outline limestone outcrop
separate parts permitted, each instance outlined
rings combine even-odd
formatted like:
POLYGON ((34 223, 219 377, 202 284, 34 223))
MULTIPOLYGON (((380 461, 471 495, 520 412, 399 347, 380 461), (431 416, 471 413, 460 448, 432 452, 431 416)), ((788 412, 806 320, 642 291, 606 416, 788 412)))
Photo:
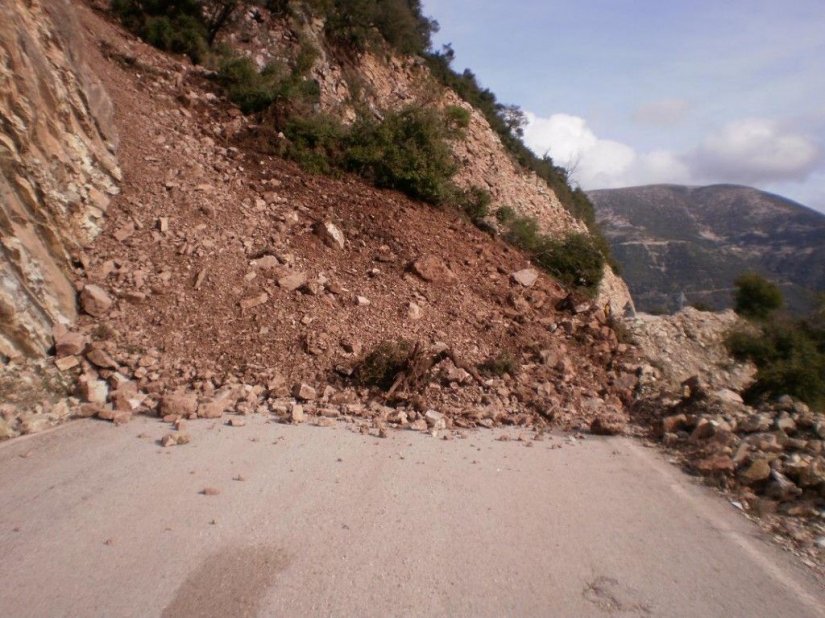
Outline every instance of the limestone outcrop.
POLYGON ((52 326, 73 321, 76 311, 76 293, 68 273, 77 250, 95 238, 111 195, 116 193, 120 173, 114 153, 117 144, 111 103, 99 80, 84 66, 84 40, 68 0, 5 0, 0 6, 0 358, 41 355, 52 346, 52 326))

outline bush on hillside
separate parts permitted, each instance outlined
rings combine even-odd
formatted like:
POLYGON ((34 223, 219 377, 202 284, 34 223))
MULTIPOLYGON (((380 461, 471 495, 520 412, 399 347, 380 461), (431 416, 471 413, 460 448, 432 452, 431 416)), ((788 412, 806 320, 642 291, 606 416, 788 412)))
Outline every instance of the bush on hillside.
POLYGON ((430 48, 432 34, 437 31, 438 26, 436 22, 424 16, 420 0, 308 0, 306 4, 312 12, 325 18, 325 27, 327 35, 339 44, 358 51, 364 51, 379 44, 382 39, 398 52, 405 54, 423 54, 430 48))
POLYGON ((354 375, 356 382, 362 386, 379 388, 386 391, 390 389, 398 374, 402 371, 411 352, 412 348, 410 343, 403 340, 397 341, 383 341, 363 358, 356 368, 354 375))
POLYGON ((782 296, 778 286, 758 275, 748 274, 737 279, 736 311, 752 321, 748 326, 731 332, 726 339, 727 348, 738 359, 752 361, 758 368, 756 380, 746 393, 747 400, 787 394, 798 398, 815 407, 822 407, 825 402, 825 313, 818 311, 805 319, 796 319, 783 315, 773 316, 782 304, 782 296))
POLYGON ((825 328, 810 321, 780 318, 745 329, 737 330, 728 335, 726 343, 729 350, 737 359, 753 361, 758 370, 756 380, 746 393, 746 399, 753 401, 766 396, 774 397, 786 394, 793 396, 815 407, 821 407, 825 402, 825 328))
POLYGON ((151 44, 165 51, 188 55, 193 62, 198 63, 203 62, 218 32, 227 24, 234 13, 243 3, 239 0, 112 0, 111 4, 113 12, 126 27, 151 44))
POLYGON ((456 170, 449 141, 461 135, 461 129, 438 112, 417 108, 409 108, 388 113, 381 120, 362 114, 352 127, 345 127, 337 118, 327 114, 290 110, 281 118, 276 118, 273 109, 265 114, 286 139, 273 144, 276 153, 297 162, 305 170, 315 173, 334 174, 342 170, 354 172, 377 186, 399 190, 414 198, 437 205, 448 204, 463 208, 470 215, 484 216, 490 201, 489 193, 476 188, 461 193, 453 184, 452 177, 456 170))
POLYGON ((272 63, 266 66, 263 71, 259 71, 253 61, 249 58, 241 56, 228 56, 220 62, 217 80, 226 89, 228 97, 241 108, 244 113, 251 113, 265 110, 275 101, 278 88, 285 78, 286 68, 278 63, 272 63))
POLYGON ((504 205, 497 209, 495 213, 496 220, 501 224, 507 224, 511 222, 516 218, 517 214, 515 210, 512 207, 504 205))
POLYGON ((489 192, 481 187, 473 186, 466 190, 457 192, 457 196, 454 198, 455 206, 465 213, 472 221, 478 225, 489 213, 489 208, 492 201, 492 198, 489 192))
POLYGON ((506 239, 529 253, 537 265, 566 285, 581 289, 589 293, 595 293, 603 276, 603 269, 606 262, 605 256, 597 244, 590 236, 580 233, 571 233, 560 240, 541 233, 537 221, 531 217, 514 216, 507 224, 506 239))
POLYGON ((572 233, 559 240, 549 238, 545 238, 534 255, 534 262, 545 270, 567 285, 583 289, 592 293, 596 292, 603 276, 605 261, 605 257, 588 234, 580 233, 572 233))
POLYGON ((381 121, 363 115, 351 129, 347 142, 345 160, 346 168, 372 181, 376 186, 400 190, 414 198, 434 204, 442 204, 448 201, 453 191, 451 179, 457 169, 448 140, 459 136, 459 132, 450 126, 439 112, 428 109, 411 107, 395 112, 388 112, 381 121))
POLYGON ((306 75, 314 62, 317 52, 310 44, 303 44, 293 69, 281 62, 270 62, 260 71, 250 58, 225 51, 219 63, 216 81, 225 88, 228 96, 245 114, 269 111, 269 118, 277 130, 283 130, 286 120, 297 115, 308 115, 312 113, 320 95, 320 87, 314 80, 308 79, 306 75))
POLYGON ((765 319, 782 306, 783 302, 782 294, 778 286, 759 275, 754 273, 746 273, 735 280, 736 289, 735 296, 735 311, 744 317, 756 319, 765 319))
POLYGON ((445 108, 444 115, 447 123, 455 129, 460 130, 468 129, 471 119, 471 112, 462 107, 450 105, 445 108))
POLYGON ((283 131, 287 140, 284 148, 278 153, 296 162, 307 172, 333 175, 340 168, 347 135, 346 130, 337 118, 326 114, 313 114, 308 116, 296 116, 287 120, 283 131))

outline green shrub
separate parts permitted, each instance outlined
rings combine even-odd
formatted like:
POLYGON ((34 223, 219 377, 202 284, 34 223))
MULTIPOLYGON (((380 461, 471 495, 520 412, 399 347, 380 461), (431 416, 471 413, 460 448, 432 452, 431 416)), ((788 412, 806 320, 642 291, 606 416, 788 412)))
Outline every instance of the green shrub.
POLYGON ((264 5, 274 16, 282 17, 290 14, 290 0, 266 0, 264 5))
POLYGON ((189 55, 193 62, 200 62, 205 55, 206 47, 203 31, 196 19, 187 16, 183 16, 174 21, 166 17, 155 17, 147 19, 144 31, 144 38, 151 44, 163 50, 189 55))
POLYGON ((386 391, 391 388, 399 372, 403 370, 412 348, 409 342, 401 340, 399 341, 383 341, 372 351, 363 358, 356 368, 354 375, 356 382, 362 386, 379 388, 386 391))
POLYGON ((332 40, 357 51, 364 51, 379 44, 382 39, 399 52, 405 54, 423 54, 429 49, 431 36, 437 29, 437 23, 424 16, 420 0, 309 0, 307 4, 312 12, 325 18, 325 31, 332 40))
POLYGON ((236 55, 230 52, 221 59, 216 79, 226 90, 229 98, 239 106, 244 113, 254 113, 275 108, 269 116, 277 130, 283 130, 287 119, 299 115, 308 115, 312 110, 320 97, 320 86, 313 80, 306 79, 305 73, 315 60, 302 61, 300 55, 293 70, 279 62, 271 62, 259 72, 253 61, 247 57, 236 55))
POLYGON ((542 238, 536 218, 519 216, 515 214, 509 221, 505 235, 506 240, 512 244, 528 252, 533 252, 537 250, 541 244, 542 238))
MULTIPOLYGON (((434 204, 454 203, 466 207, 468 214, 484 216, 490 200, 489 194, 480 189, 472 189, 464 193, 458 191, 451 180, 456 168, 448 140, 460 135, 460 129, 449 124, 444 116, 432 110, 409 108, 396 112, 388 112, 382 120, 363 115, 350 127, 345 127, 333 116, 292 109, 287 112, 279 127, 287 138, 278 153, 295 161, 305 170, 316 173, 333 174, 340 169, 357 173, 377 186, 401 191, 414 198, 434 204)), ((274 102, 278 102, 280 94, 276 94, 274 102)))
POLYGON ((207 23, 204 14, 204 8, 211 8, 217 1, 209 2, 202 0, 112 0, 112 11, 126 27, 151 44, 165 51, 188 55, 194 63, 203 62, 209 47, 211 25, 216 33, 226 20, 216 24, 207 23))
POLYGON ((111 0, 112 12, 119 18, 124 25, 151 44, 163 50, 188 55, 194 63, 204 62, 217 35, 231 20, 238 10, 246 6, 245 0, 111 0))
POLYGON ((451 105, 445 108, 444 115, 447 123, 455 130, 464 130, 468 128, 470 123, 471 115, 469 111, 463 107, 451 105))
POLYGON ((511 222, 516 218, 517 214, 515 210, 511 207, 506 205, 501 207, 497 210, 495 214, 496 220, 500 223, 505 225, 511 222))
POLYGON ((250 58, 242 56, 229 56, 222 60, 219 66, 217 81, 225 88, 230 99, 238 105, 244 113, 249 113, 261 111, 269 107, 275 100, 277 87, 283 79, 285 70, 282 65, 270 64, 263 71, 259 71, 254 63, 250 58))
POLYGON ((727 336, 726 344, 730 352, 738 359, 752 361, 758 368, 756 380, 746 393, 746 399, 752 401, 767 396, 791 395, 815 406, 821 406, 825 401, 825 327, 813 320, 796 320, 788 318, 779 318, 771 321, 752 325, 748 328, 734 331, 727 336))
POLYGON ((725 342, 730 353, 736 358, 740 360, 752 360, 758 365, 766 365, 777 360, 778 354, 775 345, 762 335, 762 331, 754 332, 750 330, 735 330, 727 335, 725 342))
POLYGON ((529 253, 537 265, 566 285, 578 288, 593 294, 602 280, 604 266, 606 261, 603 252, 590 236, 582 233, 572 233, 559 240, 541 233, 537 221, 531 217, 514 216, 507 224, 506 239, 513 244, 529 253))
POLYGON ((783 302, 782 294, 778 286, 759 275, 754 273, 746 273, 735 280, 736 289, 735 296, 735 311, 742 316, 755 319, 765 319, 782 306, 783 302))
POLYGON ((473 222, 478 223, 489 214, 489 207, 492 201, 492 198, 489 192, 482 188, 474 186, 466 190, 457 192, 457 196, 455 199, 455 205, 466 214, 473 222))
POLYGON ((381 122, 366 116, 360 118, 351 129, 347 142, 345 162, 346 168, 368 179, 377 186, 399 190, 414 198, 435 204, 445 203, 453 193, 452 177, 457 170, 448 140, 457 137, 457 132, 448 125, 442 115, 432 110, 410 107, 397 112, 388 112, 381 122))
POLYGON ((287 140, 285 149, 280 154, 296 162, 304 169, 312 173, 334 174, 342 159, 342 151, 346 138, 346 131, 338 119, 332 116, 321 114, 315 114, 307 116, 296 116, 287 120, 284 131, 287 140))
POLYGON ((500 377, 506 374, 513 376, 517 373, 519 366, 513 355, 508 352, 503 351, 479 364, 478 369, 483 375, 500 377))
POLYGON ((319 50, 307 39, 302 36, 300 43, 299 51, 295 61, 295 73, 302 76, 307 75, 317 60, 320 56, 319 50))
POLYGON ((605 258, 590 236, 582 233, 572 233, 560 240, 544 237, 534 255, 535 262, 545 270, 556 277, 560 281, 568 285, 590 291, 595 293, 603 276, 605 258))

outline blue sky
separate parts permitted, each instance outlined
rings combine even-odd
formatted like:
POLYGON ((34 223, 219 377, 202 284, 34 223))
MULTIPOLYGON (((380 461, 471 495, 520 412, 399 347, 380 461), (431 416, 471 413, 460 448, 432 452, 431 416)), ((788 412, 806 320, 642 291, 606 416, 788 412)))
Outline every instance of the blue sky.
POLYGON ((531 117, 525 140, 535 151, 549 152, 557 162, 573 169, 575 179, 586 189, 664 182, 695 184, 729 182, 751 185, 784 195, 825 212, 825 2, 821 0, 725 0, 658 0, 526 0, 506 2, 487 0, 425 0, 425 11, 442 25, 435 43, 452 43, 456 53, 455 69, 471 68, 502 102, 519 104, 531 117))

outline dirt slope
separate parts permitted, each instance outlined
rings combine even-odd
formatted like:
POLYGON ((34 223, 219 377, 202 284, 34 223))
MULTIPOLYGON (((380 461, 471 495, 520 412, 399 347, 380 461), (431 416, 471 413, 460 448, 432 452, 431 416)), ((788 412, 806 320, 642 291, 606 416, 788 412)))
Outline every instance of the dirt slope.
POLYGON ((558 423, 579 427, 600 416, 602 431, 620 431, 637 369, 621 359, 627 347, 619 343, 603 311, 590 303, 562 302, 567 293, 550 278, 530 271, 520 284, 512 274, 529 266, 526 256, 484 234, 459 217, 365 185, 359 179, 310 176, 282 160, 258 154, 241 136, 255 133, 241 114, 219 98, 203 71, 155 51, 78 2, 90 65, 112 95, 120 144, 117 155, 124 173, 120 194, 110 205, 102 235, 74 256, 76 284, 84 310, 73 332, 56 331, 58 366, 68 375, 79 375, 80 413, 125 422, 134 411, 174 417, 263 412, 288 417, 303 399, 307 414, 365 417, 365 430, 383 432, 385 423, 434 430, 481 425, 558 423), (410 388, 399 391, 395 409, 387 408, 378 394, 355 388, 348 375, 360 359, 384 340, 413 342, 428 355, 451 356, 410 388), (507 352, 514 367, 501 376, 475 373, 480 363, 507 352))

